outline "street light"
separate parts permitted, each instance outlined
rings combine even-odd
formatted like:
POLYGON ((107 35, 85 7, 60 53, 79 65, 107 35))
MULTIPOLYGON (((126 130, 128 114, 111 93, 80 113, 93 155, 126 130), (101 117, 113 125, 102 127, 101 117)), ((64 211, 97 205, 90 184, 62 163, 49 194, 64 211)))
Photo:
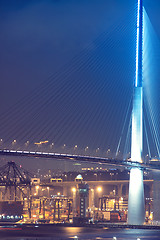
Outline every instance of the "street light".
POLYGON ((109 155, 110 151, 110 149, 108 149, 107 152, 107 157, 109 155))
POLYGON ((12 145, 15 145, 17 141, 15 140, 13 140, 12 143, 12 145))
POLYGON ((98 193, 102 192, 102 187, 98 186, 100 187, 97 187, 97 189, 98 193))
POLYGON ((88 145, 85 149, 85 153, 89 148, 88 145))
POLYGON ((53 141, 50 145, 50 148, 53 148, 54 147, 54 143, 53 141))
POLYGON ((99 148, 97 148, 96 151, 96 153, 101 149, 99 148))
POLYGON ((25 144, 25 146, 28 146, 29 145, 29 141, 26 141, 25 144))
POLYGON ((74 193, 76 192, 76 188, 74 186, 72 189, 73 194, 74 193))
POLYGON ((75 151, 78 147, 76 144, 74 147, 74 149, 75 151))

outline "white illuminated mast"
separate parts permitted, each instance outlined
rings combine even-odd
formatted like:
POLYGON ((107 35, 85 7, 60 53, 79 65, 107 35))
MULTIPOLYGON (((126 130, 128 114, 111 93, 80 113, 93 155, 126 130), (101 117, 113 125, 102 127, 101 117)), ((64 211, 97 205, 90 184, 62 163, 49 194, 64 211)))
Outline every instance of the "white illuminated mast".
MULTIPOLYGON (((143 128, 143 94, 142 77, 143 43, 143 5, 142 0, 138 0, 137 23, 137 38, 136 61, 136 75, 134 84, 133 99, 132 119, 131 152, 131 160, 135 162, 142 162, 142 150, 143 128)), ((129 194, 128 207, 128 223, 133 224, 140 225, 144 223, 145 218, 144 197, 143 174, 143 170, 136 168, 132 168, 130 172, 129 194)))

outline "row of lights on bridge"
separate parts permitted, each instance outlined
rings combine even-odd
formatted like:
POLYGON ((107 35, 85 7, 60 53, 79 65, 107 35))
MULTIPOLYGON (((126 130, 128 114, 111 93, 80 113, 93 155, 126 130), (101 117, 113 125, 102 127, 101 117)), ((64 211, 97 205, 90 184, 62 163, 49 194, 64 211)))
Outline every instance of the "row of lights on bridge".
MULTIPOLYGON (((39 146, 49 143, 49 141, 47 140, 45 141, 35 142, 34 144, 38 146, 39 146)), ((18 142, 17 141, 15 138, 12 142, 12 145, 14 145, 18 142)), ((86 153, 89 149, 89 148, 87 145, 84 149, 86 153)), ((30 141, 26 141, 25 144, 25 146, 28 146, 30 143, 30 141)), ((53 148, 55 144, 54 143, 53 141, 50 145, 51 148, 53 148)), ((68 146, 66 144, 63 144, 62 148, 64 149, 68 146)), ((75 145, 73 149, 76 150, 78 149, 78 145, 75 145)), ((111 153, 111 151, 109 148, 106 152, 107 154, 111 153)), ((94 151, 96 151, 97 154, 100 150, 100 148, 98 148, 94 151)), ((3 143, 3 139, 1 137, 0 142, 1 143, 3 143)), ((147 157, 150 155, 148 154, 145 156, 147 157)), ((118 153, 120 154, 120 150, 118 153)), ((130 154, 130 153, 131 152, 127 153, 130 154)), ((157 156, 154 157, 157 158, 157 156)))
MULTIPOLYGON (((47 140, 45 141, 35 142, 34 144, 38 146, 39 146, 49 143, 49 141, 47 140)), ((17 140, 15 139, 12 141, 12 145, 15 145, 17 142, 17 140)), ((89 149, 89 148, 87 145, 84 149, 86 153, 89 149)), ((30 141, 26 141, 25 144, 25 146, 28 146, 30 143, 30 141)), ((50 145, 51 148, 54 147, 54 146, 55 145, 53 141, 50 145)), ((77 150, 78 149, 78 145, 75 145, 74 148, 74 150, 77 150)), ((111 151, 109 148, 106 152, 107 154, 111 153, 111 151)), ((65 149, 67 145, 65 144, 63 144, 62 148, 65 149)), ((97 154, 100 150, 100 148, 98 148, 94 151, 96 151, 97 154)), ((3 143, 3 139, 1 137, 0 142, 1 143, 3 143)), ((150 155, 148 154, 145 156, 147 157, 150 155)), ((120 151, 117 152, 120 154, 120 151)), ((130 153, 131 152, 127 153, 130 154, 130 153)), ((157 156, 154 157, 157 158, 157 156)))
MULTIPOLYGON (((47 140, 45 141, 35 142, 34 144, 38 146, 43 145, 49 143, 49 141, 47 140)), ((13 145, 17 143, 17 141, 15 138, 12 142, 12 146, 13 145)), ((74 150, 77 150, 78 149, 78 145, 77 144, 74 146, 74 150)), ((27 147, 30 143, 30 141, 26 141, 25 144, 27 147)), ((89 149, 89 147, 87 146, 83 149, 86 151, 90 150, 89 149)), ((50 147, 53 147, 55 145, 53 141, 50 145, 50 147)), ((68 146, 65 144, 63 144, 62 148, 66 148, 68 146)), ((100 150, 100 148, 99 147, 94 151, 99 152, 100 150)), ((109 153, 112 151, 109 149, 105 152, 109 153)), ((3 139, 0 139, 0 142, 3 142, 3 139)))

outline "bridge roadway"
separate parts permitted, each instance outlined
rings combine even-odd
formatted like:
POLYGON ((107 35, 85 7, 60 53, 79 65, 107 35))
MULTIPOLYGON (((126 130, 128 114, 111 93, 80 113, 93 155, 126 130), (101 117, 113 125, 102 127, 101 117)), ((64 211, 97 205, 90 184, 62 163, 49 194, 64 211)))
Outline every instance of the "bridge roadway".
POLYGON ((73 161, 86 162, 100 164, 105 164, 113 166, 121 167, 134 168, 139 168, 145 170, 156 170, 160 171, 160 164, 153 164, 149 163, 149 164, 135 162, 127 160, 113 159, 98 157, 87 156, 77 155, 67 154, 53 153, 41 152, 35 151, 15 150, 3 149, 1 150, 0 151, 0 155, 10 156, 25 157, 48 158, 47 159, 55 160, 53 159, 60 160, 66 160, 73 161))

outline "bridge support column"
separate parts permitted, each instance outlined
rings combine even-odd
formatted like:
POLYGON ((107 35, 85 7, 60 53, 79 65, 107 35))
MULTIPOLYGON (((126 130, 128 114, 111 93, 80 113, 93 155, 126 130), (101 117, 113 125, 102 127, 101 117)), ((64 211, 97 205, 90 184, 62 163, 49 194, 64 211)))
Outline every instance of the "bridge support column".
MULTIPOLYGON (((133 101, 132 120, 132 125, 131 148, 131 157, 132 161, 137 162, 142 162, 142 158, 143 128, 143 86, 142 82, 143 76, 142 78, 143 46, 143 0, 137 0, 138 4, 137 17, 137 39, 136 62, 136 75, 134 85, 133 101)), ((143 175, 143 171, 138 168, 132 168, 130 172, 129 196, 128 205, 128 224, 134 224, 139 225, 143 224, 145 219, 144 196, 143 175)))
POLYGON ((131 224, 136 225, 140 225, 144 223, 145 216, 144 201, 144 196, 143 177, 143 171, 137 168, 133 168, 130 172, 130 177, 129 192, 128 211, 128 223, 131 224))

